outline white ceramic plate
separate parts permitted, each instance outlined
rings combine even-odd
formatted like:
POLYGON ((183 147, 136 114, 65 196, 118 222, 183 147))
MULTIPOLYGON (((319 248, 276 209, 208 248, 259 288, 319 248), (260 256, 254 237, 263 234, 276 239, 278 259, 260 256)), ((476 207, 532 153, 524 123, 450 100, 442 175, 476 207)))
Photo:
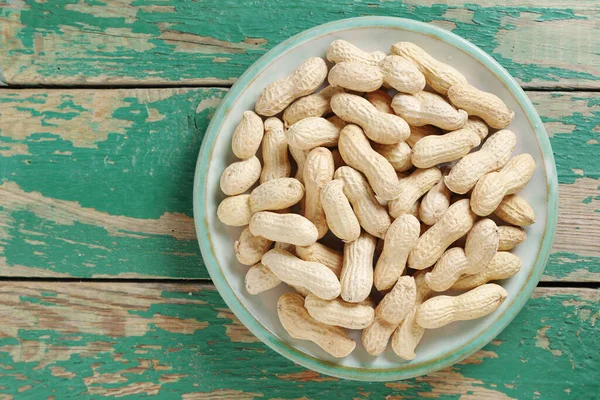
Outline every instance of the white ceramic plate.
POLYGON ((430 25, 400 18, 364 17, 338 21, 308 30, 279 45, 256 62, 235 84, 217 111, 206 133, 197 166, 194 190, 194 210, 197 233, 204 260, 215 285, 226 302, 240 320, 260 339, 276 351, 295 362, 317 371, 342 378, 362 380, 397 380, 425 374, 445 367, 465 358, 486 344, 502 331, 521 309, 539 281, 551 247, 557 218, 557 187, 556 172, 550 145, 542 123, 527 96, 505 70, 479 48, 451 33, 430 25), (527 229, 528 240, 514 251, 522 260, 522 269, 516 276, 501 283, 510 295, 497 311, 486 317, 472 321, 454 323, 440 329, 427 331, 417 350, 417 359, 405 363, 389 349, 378 357, 368 356, 360 343, 360 332, 356 331, 350 334, 359 344, 351 355, 343 359, 335 359, 310 342, 292 339, 277 320, 276 300, 288 288, 285 284, 256 296, 249 295, 244 288, 244 278, 248 267, 238 264, 232 247, 241 230, 225 227, 216 217, 217 206, 224 197, 219 188, 219 179, 224 168, 234 160, 230 145, 233 132, 244 110, 253 110, 255 101, 262 89, 272 82, 289 74, 305 59, 316 56, 324 57, 329 44, 335 39, 344 39, 367 51, 389 51, 391 45, 399 41, 413 41, 438 59, 458 68, 474 86, 499 96, 516 114, 509 128, 517 134, 518 141, 514 154, 529 152, 538 165, 530 184, 520 193, 534 208, 537 222, 527 229))

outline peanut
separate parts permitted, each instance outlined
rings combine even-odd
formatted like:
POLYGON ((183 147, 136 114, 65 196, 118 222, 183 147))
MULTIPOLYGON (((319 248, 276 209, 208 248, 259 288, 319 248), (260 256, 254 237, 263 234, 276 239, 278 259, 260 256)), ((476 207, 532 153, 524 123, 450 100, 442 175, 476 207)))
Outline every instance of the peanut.
POLYGON ((291 104, 294 100, 312 93, 321 86, 327 76, 328 70, 325 62, 322 58, 314 57, 306 60, 291 74, 268 85, 260 94, 256 102, 255 109, 257 114, 265 116, 274 116, 282 111, 291 104))
POLYGON ((262 263, 266 266, 282 281, 288 284, 305 288, 312 293, 321 298, 326 300, 330 300, 339 296, 340 292, 340 283, 335 275, 330 269, 319 263, 304 261, 285 251, 276 249, 272 249, 265 254, 262 258, 262 263))
POLYGON ((413 216, 408 214, 404 214, 397 218, 390 226, 386 233, 383 245, 383 250, 376 264, 374 275, 374 283, 377 290, 381 291, 391 288, 403 274, 409 253, 417 242, 419 237, 420 227, 419 221, 413 216))
POLYGON ((416 320, 419 325, 426 329, 432 329, 439 328, 456 321, 470 320, 480 318, 489 314, 496 310, 504 301, 508 295, 505 289, 498 285, 494 284, 485 284, 461 295, 457 296, 438 296, 424 302, 417 311, 416 320))
POLYGON ((341 296, 346 302, 357 303, 363 301, 369 296, 373 283, 373 258, 376 245, 376 239, 364 231, 357 240, 344 244, 344 258, 340 281, 342 287, 341 296))
POLYGON ((320 195, 322 188, 333 179, 334 171, 334 166, 333 157, 330 151, 323 147, 318 147, 310 151, 305 161, 303 177, 305 186, 306 193, 304 205, 304 216, 315 225, 318 231, 318 239, 322 238, 327 232, 328 228, 325 213, 321 202, 320 195))
POLYGON ((470 115, 462 129, 468 129, 474 132, 479 136, 482 141, 486 138, 489 133, 488 127, 482 119, 470 115))
POLYGON ((450 206, 450 202, 451 192, 446 186, 443 179, 440 179, 440 181, 428 191, 421 201, 419 209, 419 216, 422 222, 428 225, 433 225, 437 222, 450 206))
POLYGON ((529 226, 535 222, 535 215, 532 208, 525 199, 515 194, 511 195, 505 196, 494 212, 501 220, 510 224, 518 226, 529 226))
POLYGON ((339 277, 343 266, 343 255, 339 252, 332 249, 318 242, 316 242, 311 245, 303 247, 297 245, 295 249, 299 258, 305 261, 316 262, 324 265, 334 272, 335 275, 339 277))
POLYGON ((286 126, 290 126, 303 119, 310 117, 323 117, 331 112, 330 99, 334 94, 343 92, 343 88, 337 88, 330 86, 328 86, 317 93, 298 99, 287 108, 284 111, 283 116, 286 126))
POLYGON ((498 251, 506 251, 514 249, 518 245, 522 243, 526 240, 527 236, 525 230, 519 227, 507 226, 498 226, 498 232, 499 240, 498 251))
POLYGON ((469 267, 469 262, 463 249, 459 247, 454 247, 445 251, 435 265, 432 271, 427 273, 425 276, 425 282, 433 291, 442 292, 450 288, 469 267))
POLYGON ((394 114, 392 107, 391 109, 391 104, 392 98, 389 94, 382 90, 377 90, 377 91, 366 93, 365 97, 375 108, 378 111, 383 113, 394 114))
POLYGON ((263 121, 257 114, 252 111, 243 111, 241 121, 234 131, 232 138, 232 150, 235 156, 241 159, 247 159, 255 155, 262 141, 264 132, 263 121))
POLYGON ((437 223, 427 230, 419 239, 417 243, 410 253, 408 260, 408 267, 415 269, 424 269, 434 264, 440 257, 445 250, 456 240, 468 232, 472 227, 475 221, 475 215, 471 212, 469 199, 464 199, 458 201, 450 206, 437 223))
POLYGON ((321 191, 320 199, 326 218, 327 225, 334 235, 346 242, 355 240, 359 237, 361 230, 360 224, 355 214, 349 201, 343 192, 344 181, 337 179, 331 181, 325 185, 321 191))
POLYGON ((217 211, 217 216, 220 221, 226 225, 233 226, 243 226, 248 225, 252 213, 250 210, 249 201, 250 195, 245 194, 225 198, 219 205, 217 211))
POLYGON ((391 164, 382 156, 373 150, 367 138, 360 127, 353 125, 348 125, 341 130, 338 146, 340 153, 345 162, 350 166, 364 173, 377 196, 384 200, 391 200, 397 197, 400 189, 399 182, 395 171, 391 164))
POLYGON ((402 56, 413 62, 425 77, 427 83, 437 92, 443 95, 446 95, 450 87, 459 83, 466 83, 467 79, 462 74, 452 67, 435 59, 420 47, 410 42, 399 42, 391 46, 391 53, 402 56))
POLYGON ((375 66, 383 59, 386 57, 385 53, 378 51, 369 53, 362 50, 350 43, 344 40, 339 39, 332 42, 328 48, 326 59, 332 63, 351 62, 357 62, 375 66))
POLYGON ((388 323, 381 318, 376 316, 372 324, 363 331, 362 336, 362 343, 368 354, 376 356, 384 352, 387 346, 390 337, 398 325, 388 323))
POLYGON ((295 178, 301 182, 303 182, 303 172, 305 160, 307 156, 309 151, 299 149, 289 145, 289 151, 293 158, 296 163, 296 169, 295 178))
POLYGON ((379 67, 358 62, 349 61, 336 64, 330 71, 328 77, 329 84, 334 87, 339 87, 358 92, 371 92, 380 88, 383 83, 383 76, 379 67))
POLYGON ((414 307, 416 300, 416 288, 415 279, 410 276, 401 276, 390 292, 386 294, 377 307, 375 312, 378 317, 391 324, 398 326, 412 309, 414 307))
POLYGON ((270 269, 261 263, 258 263, 250 268, 247 272, 245 278, 245 286, 248 293, 255 295, 271 289, 277 286, 282 282, 276 275, 272 273, 270 269))
POLYGON ((223 193, 229 196, 232 196, 244 193, 246 191, 259 180, 261 172, 261 163, 257 157, 254 156, 244 160, 232 163, 225 169, 220 179, 220 187, 223 193))
POLYGON ((419 70, 413 63, 403 57, 395 55, 390 55, 383 59, 379 64, 383 78, 384 83, 400 92, 412 94, 422 91, 425 87, 426 84, 424 75, 419 70))
MULTIPOLYGON (((480 145, 481 141, 479 130, 475 130, 480 124, 471 123, 466 127, 441 135, 431 135, 424 138, 414 145, 411 157, 412 164, 419 168, 428 168, 443 163, 457 160, 465 156, 474 148, 480 145)), ((481 123, 486 130, 485 124, 481 123)))
POLYGON ((412 168, 413 165, 411 161, 411 147, 405 142, 399 142, 395 144, 385 144, 373 143, 372 145, 373 149, 387 159, 397 172, 402 172, 407 171, 412 168))
POLYGON ((493 94, 482 91, 467 83, 463 82, 454 85, 449 89, 447 94, 450 101, 458 108, 465 110, 468 114, 480 117, 493 128, 498 129, 503 129, 507 127, 514 117, 514 112, 512 112, 500 98, 493 94))
POLYGON ((422 126, 410 126, 410 134, 406 141, 406 142, 411 148, 415 147, 416 143, 425 137, 431 135, 437 135, 441 134, 441 130, 433 125, 426 125, 422 126))
POLYGON ((304 298, 298 294, 286 293, 279 298, 277 305, 278 316, 281 323, 284 328, 292 338, 312 341, 328 353, 335 357, 340 358, 347 356, 355 349, 356 343, 348 337, 346 333, 342 328, 329 326, 319 322, 312 318, 304 307, 304 298))
POLYGON ((340 133, 340 128, 333 123, 321 117, 309 117, 299 121, 290 127, 286 133, 288 143, 291 147, 303 150, 310 150, 317 147, 324 146, 336 146, 340 133))
POLYGON ((328 325, 337 326, 350 329, 363 329, 369 326, 372 322, 374 318, 374 310, 371 306, 355 303, 348 303, 340 299, 326 300, 321 299, 310 293, 305 299, 304 305, 311 317, 320 322, 328 325))
POLYGON ((255 213, 260 211, 283 210, 296 204, 304 197, 304 187, 301 182, 294 178, 277 178, 268 181, 255 188, 251 193, 248 200, 251 213, 255 213))
POLYGON ((264 124, 265 132, 262 144, 263 166, 260 179, 261 183, 274 179, 290 176, 291 166, 288 154, 288 147, 283 124, 279 119, 272 117, 266 120, 264 124))
POLYGON ((502 251, 496 253, 490 262, 484 270, 474 275, 463 275, 452 287, 452 289, 459 290, 469 290, 492 281, 507 279, 515 275, 521 269, 521 261, 518 256, 508 252, 502 251))
POLYGON ((483 270, 489 263, 498 250, 499 242, 498 228, 493 220, 485 218, 475 223, 467 235, 465 247, 465 254, 469 264, 468 268, 463 272, 466 274, 476 274, 483 270))
POLYGON ((412 95, 400 93, 394 96, 392 103, 392 107, 397 115, 403 118, 406 122, 412 126, 421 126, 430 124, 446 130, 456 130, 461 128, 465 125, 468 115, 464 110, 458 110, 437 94, 422 91, 412 95))
POLYGON ((383 238, 387 230, 391 223, 390 217, 385 207, 380 204, 375 197, 373 192, 363 175, 351 167, 345 166, 339 168, 334 175, 335 179, 341 179, 344 183, 343 191, 346 196, 352 205, 354 212, 358 219, 362 228, 371 235, 381 238, 383 238))
POLYGON ((341 93, 333 96, 331 102, 331 106, 334 113, 345 121, 357 124, 363 128, 368 138, 375 142, 383 144, 394 144, 404 140, 410 135, 410 129, 406 121, 396 115, 378 111, 369 101, 359 96, 347 93, 341 93))
POLYGON ((413 206, 415 202, 442 179, 441 171, 436 167, 425 169, 418 169, 406 178, 401 180, 399 184, 399 190, 397 193, 397 197, 388 203, 389 212, 392 217, 396 218, 403 214, 408 212, 413 206))
POLYGON ((241 233, 240 237, 234 244, 235 256, 240 263, 246 265, 253 265, 258 263, 271 246, 273 242, 263 237, 253 235, 247 226, 241 233))
POLYGON ((395 353, 402 358, 410 361, 416 357, 415 350, 424 333, 424 328, 420 327, 416 322, 416 314, 419 306, 431 296, 431 289, 424 283, 425 271, 418 271, 414 276, 416 288, 416 293, 415 304, 410 312, 393 333, 392 340, 392 348, 395 353))
POLYGON ((511 131, 507 130, 503 130, 495 133, 488 138, 479 151, 469 154, 464 157, 451 169, 449 174, 445 178, 446 186, 453 192, 459 194, 464 194, 474 187, 477 182, 483 175, 501 168, 507 163, 516 144, 516 135, 511 131))
POLYGON ((492 172, 482 177, 477 183, 471 195, 471 205, 473 212, 481 216, 486 216, 492 213, 498 206, 506 195, 513 194, 523 189, 527 184, 535 171, 535 162, 532 156, 528 154, 519 154, 512 159, 498 172, 492 172))
POLYGON ((318 233, 317 229, 313 223, 301 215, 293 214, 279 214, 272 212, 263 211, 252 214, 249 224, 249 228, 252 234, 257 236, 261 236, 272 241, 284 242, 300 246, 307 246, 317 241, 318 233))

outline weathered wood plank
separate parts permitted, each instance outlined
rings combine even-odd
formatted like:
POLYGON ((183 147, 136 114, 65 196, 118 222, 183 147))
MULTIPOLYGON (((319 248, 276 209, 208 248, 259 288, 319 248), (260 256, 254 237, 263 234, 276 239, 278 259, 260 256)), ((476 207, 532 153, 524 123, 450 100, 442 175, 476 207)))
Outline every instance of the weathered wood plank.
MULTIPOLYGON (((192 184, 195 162, 203 134, 212 113, 226 91, 219 89, 125 89, 121 90, 0 90, 0 118, 6 122, 0 128, 0 154, 3 168, 0 172, 0 276, 138 277, 207 278, 195 239, 192 215, 192 184)), ((597 158, 600 120, 600 97, 593 93, 560 93, 528 92, 545 122, 550 135, 558 167, 560 187, 560 213, 556 243, 543 280, 600 281, 600 215, 598 211, 600 166, 597 158)))
POLYGON ((232 0, 186 1, 175 4, 149 1, 111 0, 106 2, 70 1, 38 2, 18 0, 2 3, 0 10, 0 80, 8 85, 161 84, 176 82, 190 84, 230 84, 251 64, 267 51, 289 37, 316 25, 344 18, 368 15, 407 17, 435 24, 463 36, 491 54, 526 87, 600 87, 600 56, 596 50, 600 45, 600 36, 595 34, 600 16, 600 6, 593 0, 570 2, 559 0, 540 2, 528 0, 508 0, 492 2, 484 0, 439 0, 419 1, 347 0, 290 2, 278 0, 267 2, 241 2, 232 0))
POLYGON ((597 377, 600 336, 595 334, 600 313, 600 292, 592 289, 539 288, 516 319, 497 339, 473 356, 454 366, 427 376, 399 382, 375 383, 344 381, 318 374, 297 366, 270 350, 247 331, 230 312, 212 286, 185 284, 5 282, 0 287, 0 396, 7 398, 45 398, 50 395, 58 399, 82 397, 154 395, 163 398, 211 399, 216 398, 244 398, 321 399, 334 392, 341 398, 437 398, 546 399, 587 398, 600 390, 597 377))

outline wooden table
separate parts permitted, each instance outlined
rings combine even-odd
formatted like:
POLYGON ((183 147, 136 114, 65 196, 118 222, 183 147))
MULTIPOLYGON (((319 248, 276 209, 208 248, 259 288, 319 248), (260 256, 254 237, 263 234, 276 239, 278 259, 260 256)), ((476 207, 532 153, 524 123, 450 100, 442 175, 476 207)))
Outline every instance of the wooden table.
POLYGON ((591 399, 600 397, 600 297, 597 285, 600 280, 600 4, 594 0, 507 0, 387 1, 371 0, 239 1, 229 0, 177 1, 16 0, 0 2, 0 85, 0 178, 0 399, 58 399, 115 396, 199 399, 228 398, 448 398, 591 399), (511 325, 493 342, 460 364, 424 377, 386 384, 344 381, 314 373, 291 363, 259 342, 235 319, 209 281, 195 238, 192 209, 192 180, 196 158, 206 126, 227 89, 244 70, 269 49, 290 36, 320 23, 361 15, 392 15, 430 22, 465 37, 495 57, 523 85, 545 123, 554 151, 559 176, 560 216, 554 247, 539 289, 511 325))

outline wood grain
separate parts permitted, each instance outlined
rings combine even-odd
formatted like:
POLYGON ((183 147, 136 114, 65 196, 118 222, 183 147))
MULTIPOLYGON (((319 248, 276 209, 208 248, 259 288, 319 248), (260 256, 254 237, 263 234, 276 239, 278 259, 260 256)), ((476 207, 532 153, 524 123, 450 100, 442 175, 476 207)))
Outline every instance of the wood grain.
POLYGON ((245 329, 231 313, 211 285, 143 283, 4 282, 0 287, 0 396, 19 398, 46 398, 50 393, 57 399, 89 397, 154 395, 163 398, 210 399, 242 398, 321 399, 334 392, 341 398, 435 398, 498 399, 521 398, 563 399, 568 397, 583 398, 600 390, 594 365, 600 343, 600 336, 594 335, 600 315, 600 294, 598 290, 566 288, 539 288, 520 314, 500 336, 474 355, 452 367, 427 376, 399 382, 379 383, 343 381, 315 373, 293 364, 264 345, 245 329))
MULTIPOLYGON (((0 127, 0 155, 4 167, 0 172, 0 275, 18 277, 102 277, 133 278, 137 277, 208 278, 196 243, 192 214, 192 186, 195 163, 204 131, 225 90, 217 89, 22 90, 0 90, 0 117, 7 122, 0 127)), ((550 133, 559 176, 559 223, 555 246, 544 277, 544 281, 600 281, 600 234, 599 191, 600 165, 597 161, 600 119, 600 97, 596 93, 570 92, 529 92, 550 133)))
POLYGON ((9 85, 92 85, 231 84, 250 65, 271 48, 293 35, 320 24, 344 18, 372 15, 406 17, 434 24, 466 38, 490 54, 526 87, 577 88, 600 88, 600 56, 596 50, 600 45, 600 36, 592 33, 599 26, 600 6, 593 0, 571 2, 557 1, 507 0, 492 2, 486 0, 370 1, 331 0, 327 2, 312 0, 295 3, 279 0, 267 2, 241 2, 233 0, 182 1, 174 4, 124 0, 97 2, 58 0, 50 2, 16 0, 0 3, 0 82, 9 85))

